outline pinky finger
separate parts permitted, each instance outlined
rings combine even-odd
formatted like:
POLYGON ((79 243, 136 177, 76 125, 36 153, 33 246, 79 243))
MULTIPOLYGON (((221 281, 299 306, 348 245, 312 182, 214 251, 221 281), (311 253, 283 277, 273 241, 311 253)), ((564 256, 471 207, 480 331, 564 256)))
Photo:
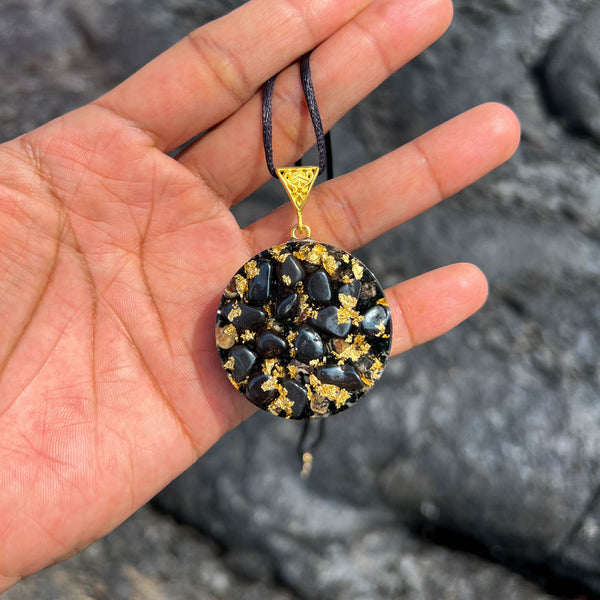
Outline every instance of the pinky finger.
POLYGON ((393 327, 392 356, 401 353, 435 338, 447 332, 477 311, 484 303, 487 297, 488 288, 486 278, 478 268, 469 263, 460 263, 440 268, 396 285, 386 290, 392 317, 393 327))

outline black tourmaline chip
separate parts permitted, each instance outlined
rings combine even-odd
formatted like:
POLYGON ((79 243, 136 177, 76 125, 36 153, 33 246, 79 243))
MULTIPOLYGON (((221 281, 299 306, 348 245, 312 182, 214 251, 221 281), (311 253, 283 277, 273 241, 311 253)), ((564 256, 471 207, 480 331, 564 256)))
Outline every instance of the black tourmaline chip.
POLYGON ((311 299, 317 302, 329 302, 331 298, 331 289, 328 277, 324 271, 317 271, 308 278, 307 289, 308 294, 311 299))
POLYGON ((332 366, 326 366, 318 368, 315 373, 318 379, 324 383, 335 385, 348 390, 356 391, 362 389, 363 383, 360 377, 354 367, 349 365, 334 365, 332 366))
POLYGON ((305 387, 295 381, 289 380, 284 381, 283 386, 287 393, 287 398, 293 403, 292 414, 292 418, 298 419, 301 418, 308 404, 307 392, 305 387))
POLYGON ((264 330, 258 337, 256 346, 261 356, 268 358, 282 355, 287 349, 287 342, 278 335, 268 330, 264 330))
POLYGON ((318 333, 311 328, 303 326, 299 328, 297 337, 295 343, 295 358, 302 363, 309 363, 314 360, 320 359, 323 355, 324 349, 322 340, 318 333))
POLYGON ((322 331, 329 334, 334 337, 343 338, 348 334, 351 328, 351 322, 349 319, 340 321, 338 307, 330 306, 317 312, 317 317, 312 320, 313 324, 322 331))
POLYGON ((248 296, 250 303, 257 305, 262 305, 268 300, 270 293, 270 284, 272 267, 270 262, 267 260, 260 260, 257 265, 258 273, 253 279, 249 287, 248 296))
POLYGON ((362 287, 361 282, 355 279, 355 280, 345 284, 339 288, 338 294, 348 296, 353 298, 358 299, 360 295, 362 287))
POLYGON ((234 380, 239 383, 248 377, 257 358, 257 355, 244 346, 236 345, 229 351, 229 359, 233 359, 232 375, 234 380))
POLYGON ((276 310, 276 316, 281 319, 285 319, 294 313, 298 303, 299 297, 297 293, 292 293, 281 300, 278 304, 276 310))
POLYGON ((248 329, 266 321, 267 316, 265 312, 261 310, 244 304, 240 304, 236 302, 229 302, 222 310, 224 316, 238 328, 244 329, 248 329))
POLYGON ((370 334, 377 335, 385 332, 390 316, 389 310, 386 306, 377 305, 365 313, 364 319, 361 324, 363 331, 370 334))
POLYGON ((304 270, 298 261, 290 254, 283 262, 279 264, 278 274, 280 283, 289 287, 294 286, 303 278, 305 273, 304 270))
POLYGON ((272 378, 267 375, 262 374, 253 378, 249 383, 247 387, 247 396, 249 400, 261 408, 263 407, 277 397, 278 391, 274 389, 270 389, 268 384, 272 378))
POLYGON ((239 270, 226 288, 217 315, 218 352, 231 383, 254 404, 275 415, 295 419, 323 417, 343 411, 365 394, 379 378, 389 354, 391 339, 390 313, 381 286, 364 264, 342 250, 309 240, 285 243, 260 253, 239 270))

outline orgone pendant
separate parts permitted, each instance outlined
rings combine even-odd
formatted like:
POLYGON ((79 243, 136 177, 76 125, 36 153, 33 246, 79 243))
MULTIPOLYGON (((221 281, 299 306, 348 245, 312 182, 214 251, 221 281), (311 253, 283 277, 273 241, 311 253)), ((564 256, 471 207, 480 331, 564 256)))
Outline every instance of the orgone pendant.
POLYGON ((250 402, 274 415, 292 419, 310 419, 337 414, 357 402, 379 379, 389 355, 391 343, 391 319, 387 301, 382 288, 370 270, 359 260, 343 250, 310 239, 310 230, 301 220, 307 198, 319 171, 318 167, 293 167, 276 171, 298 213, 298 223, 291 231, 291 240, 263 251, 244 264, 232 278, 224 293, 217 312, 216 336, 219 355, 229 380, 250 402))

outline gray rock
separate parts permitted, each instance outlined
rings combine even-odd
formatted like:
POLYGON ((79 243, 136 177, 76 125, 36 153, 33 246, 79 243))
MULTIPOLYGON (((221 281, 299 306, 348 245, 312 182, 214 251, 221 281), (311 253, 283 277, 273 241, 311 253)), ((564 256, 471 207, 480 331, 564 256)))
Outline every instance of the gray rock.
MULTIPOLYGON (((223 563, 218 547, 189 528, 178 525, 169 517, 162 516, 145 507, 107 537, 97 542, 66 562, 40 572, 21 582, 2 595, 4 600, 136 600, 230 600, 234 598, 242 600, 294 600, 298 597, 273 583, 268 570, 262 572, 262 582, 258 576, 251 579, 237 574, 223 563)), ((253 565, 265 567, 260 561, 254 560, 253 565)), ((252 563, 252 554, 245 558, 248 563, 252 563)))
POLYGON ((554 44, 546 59, 544 66, 546 82, 550 99, 555 109, 560 113, 567 123, 593 136, 600 143, 600 45, 598 35, 600 27, 600 7, 596 7, 569 28, 554 44))
MULTIPOLYGON (((307 482, 300 479, 294 444, 300 429, 296 424, 258 414, 228 435, 226 439, 164 491, 157 500, 162 509, 197 526, 228 548, 253 547, 269 558, 283 583, 304 599, 376 600, 386 598, 409 600, 490 598, 540 599, 548 597, 535 586, 503 568, 475 557, 437 547, 414 537, 400 523, 395 512, 385 507, 377 490, 376 474, 369 461, 385 465, 401 443, 399 439, 390 447, 387 437, 377 445, 367 443, 387 420, 383 410, 387 401, 379 394, 363 401, 365 409, 359 406, 336 418, 336 424, 328 424, 325 444, 319 449, 313 474, 307 482)), ((397 424, 387 423, 390 430, 397 424)))
POLYGON ((318 550, 306 548, 300 540, 280 540, 278 551, 282 561, 283 576, 300 595, 273 583, 273 563, 264 554, 243 546, 224 554, 211 542, 189 528, 176 524, 169 517, 159 515, 146 506, 110 535, 63 563, 36 574, 16 585, 2 596, 7 600, 129 600, 138 598, 146 600, 265 600, 293 600, 299 598, 344 598, 350 600, 369 600, 392 597, 404 600, 478 600, 482 598, 509 600, 544 600, 550 598, 518 576, 474 557, 437 548, 414 539, 401 529, 384 526, 367 532, 350 545, 332 544, 318 550), (312 563, 302 560, 302 554, 311 555, 312 563))
POLYGON ((575 523, 570 533, 559 548, 565 567, 577 570, 579 578, 587 581, 592 589, 600 589, 600 576, 598 570, 599 555, 598 534, 600 527, 600 506, 599 499, 600 489, 596 489, 589 500, 588 506, 582 511, 580 519, 575 523))

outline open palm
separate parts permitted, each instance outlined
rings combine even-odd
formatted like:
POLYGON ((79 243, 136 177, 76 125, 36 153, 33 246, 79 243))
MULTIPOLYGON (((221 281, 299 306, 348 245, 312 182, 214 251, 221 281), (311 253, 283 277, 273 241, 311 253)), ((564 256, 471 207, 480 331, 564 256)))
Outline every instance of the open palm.
MULTIPOLYGON (((266 79, 285 68, 277 81, 274 114, 276 162, 282 166, 292 163, 313 142, 295 60, 313 47, 312 77, 326 128, 392 73, 443 33, 452 15, 450 1, 364 0, 254 0, 232 14, 198 30, 101 99, 0 147, 0 591, 37 569, 77 551, 121 522, 254 409, 227 383, 213 343, 215 311, 225 284, 242 263, 265 248, 283 241, 293 221, 292 207, 283 207, 241 231, 229 209, 268 179, 260 130, 260 87, 266 79), (166 154, 201 131, 207 132, 175 159, 166 154)), ((350 250, 406 220, 478 178, 510 156, 518 140, 518 126, 511 112, 497 104, 475 108, 381 159, 315 189, 305 214, 315 238, 350 250)), ((443 333, 475 311, 486 298, 486 281, 472 265, 453 265, 388 289, 394 325, 393 352, 398 353, 443 333)))

